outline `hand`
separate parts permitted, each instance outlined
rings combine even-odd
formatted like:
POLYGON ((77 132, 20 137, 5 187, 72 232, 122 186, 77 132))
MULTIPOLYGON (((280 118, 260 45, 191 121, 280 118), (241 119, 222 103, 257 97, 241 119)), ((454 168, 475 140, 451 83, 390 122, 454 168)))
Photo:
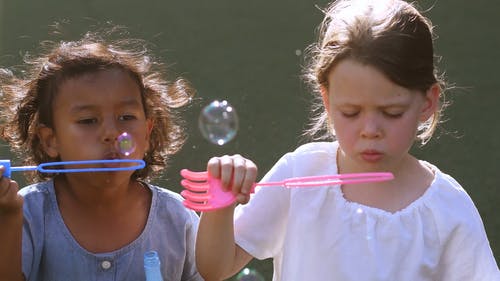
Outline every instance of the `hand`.
MULTIPOLYGON (((5 177, 1 176, 0 179, 0 215, 2 215, 22 211, 23 199, 17 192, 19 190, 17 182, 5 177)), ((0 165, 0 175, 2 175, 5 169, 4 167, 0 165)))
POLYGON ((250 160, 245 158, 237 154, 231 156, 225 155, 221 157, 214 157, 210 159, 207 165, 207 170, 210 176, 214 178, 219 178, 221 181, 223 189, 232 191, 236 196, 238 204, 246 204, 249 200, 251 191, 254 183, 255 183, 257 174, 257 166, 250 160))

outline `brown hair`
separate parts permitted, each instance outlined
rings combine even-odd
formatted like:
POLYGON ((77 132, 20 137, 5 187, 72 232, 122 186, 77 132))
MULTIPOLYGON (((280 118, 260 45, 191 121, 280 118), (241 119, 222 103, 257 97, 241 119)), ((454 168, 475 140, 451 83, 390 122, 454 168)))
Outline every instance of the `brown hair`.
MULTIPOLYGON (((319 40, 310 46, 307 51, 309 62, 304 71, 305 82, 309 83, 320 99, 320 87, 328 87, 328 73, 342 60, 348 58, 375 67, 394 83, 406 88, 419 91, 425 94, 434 84, 438 83, 444 92, 445 82, 438 76, 434 62, 433 35, 431 22, 420 13, 413 5, 401 0, 340 0, 333 3, 324 11, 325 17, 319 28, 319 40)), ((312 136, 328 131, 319 138, 331 137, 334 133, 322 102, 317 102, 313 108, 313 116, 310 129, 305 132, 312 136)), ((429 140, 439 122, 444 103, 442 102, 438 111, 434 114, 433 118, 420 126, 418 137, 423 143, 429 140)))
MULTIPOLYGON (((165 69, 162 63, 155 60, 144 40, 134 39, 105 39, 122 33, 123 28, 117 27, 95 32, 88 32, 78 41, 43 42, 42 47, 46 51, 38 57, 26 56, 19 75, 15 75, 10 69, 0 68, 1 93, 0 104, 2 111, 0 130, 1 137, 10 143, 12 150, 24 158, 25 165, 37 165, 45 162, 60 161, 47 155, 41 147, 37 131, 40 125, 53 127, 52 102, 62 82, 75 77, 105 69, 117 68, 129 73, 137 82, 140 88, 146 117, 154 121, 151 134, 148 153, 144 156, 145 168, 135 171, 132 177, 136 179, 144 179, 166 167, 166 162, 169 156, 178 152, 185 140, 185 134, 182 126, 183 122, 175 112, 175 110, 189 103, 194 93, 186 80, 179 78, 173 81, 167 80, 164 76, 165 69)), ((52 178, 54 175, 38 173, 29 180, 52 178)))

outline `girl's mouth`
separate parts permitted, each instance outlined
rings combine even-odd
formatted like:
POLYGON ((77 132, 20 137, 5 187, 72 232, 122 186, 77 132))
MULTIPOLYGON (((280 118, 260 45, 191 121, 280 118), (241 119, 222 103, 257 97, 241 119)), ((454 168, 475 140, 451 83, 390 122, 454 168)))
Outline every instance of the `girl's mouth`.
MULTIPOLYGON (((123 163, 117 162, 107 162, 102 164, 104 166, 102 167, 109 168, 115 168, 120 167, 124 164, 123 163)), ((109 160, 119 160, 117 159, 106 159, 109 160)))
POLYGON ((361 155, 362 159, 368 162, 377 162, 381 160, 383 156, 384 155, 380 152, 373 150, 367 150, 362 152, 361 151, 361 155))
MULTIPOLYGON (((103 167, 108 168, 115 168, 120 167, 124 164, 119 162, 115 162, 109 161, 111 162, 102 163, 103 167)), ((104 160, 120 160, 121 158, 115 153, 108 153, 104 158, 104 160)))

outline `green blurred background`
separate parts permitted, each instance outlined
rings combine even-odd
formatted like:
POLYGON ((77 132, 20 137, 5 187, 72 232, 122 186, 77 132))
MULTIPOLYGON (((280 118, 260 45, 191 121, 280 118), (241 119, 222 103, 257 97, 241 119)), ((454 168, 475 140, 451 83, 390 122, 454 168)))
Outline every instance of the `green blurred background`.
MULTIPOLYGON (((128 28, 131 36, 144 39, 156 45, 153 50, 170 68, 172 72, 191 81, 198 93, 196 102, 182 112, 187 122, 189 138, 182 151, 171 159, 169 169, 155 182, 179 192, 179 169, 203 170, 210 156, 239 153, 252 159, 258 164, 261 177, 280 156, 304 142, 300 135, 307 121, 311 95, 299 77, 304 63, 303 50, 316 38, 316 27, 323 17, 319 7, 324 7, 329 1, 293 0, 255 0, 251 1, 223 0, 206 1, 198 0, 141 0, 59 0, 0 0, 0 61, 3 67, 20 64, 22 55, 27 52, 36 53, 39 41, 52 38, 49 34, 55 22, 64 23, 63 38, 74 39, 93 27, 109 21, 128 28), (235 140, 223 146, 216 146, 203 139, 197 127, 197 118, 202 107, 215 99, 227 99, 237 110, 241 126, 235 140)), ((417 156, 433 163, 456 178, 470 194, 480 211, 495 256, 500 262, 500 218, 498 212, 500 179, 498 167, 500 156, 498 115, 500 79, 496 70, 500 59, 500 34, 495 20, 498 16, 498 4, 483 0, 470 1, 462 0, 417 1, 434 23, 438 39, 436 43, 437 54, 442 56, 438 66, 457 88, 448 94, 453 103, 447 111, 441 131, 427 146, 413 150, 417 156)), ((271 280, 272 270, 271 260, 252 262, 249 266, 264 274, 267 280, 271 280)), ((0 147, 1 158, 12 158, 8 146, 2 143, 0 147)))

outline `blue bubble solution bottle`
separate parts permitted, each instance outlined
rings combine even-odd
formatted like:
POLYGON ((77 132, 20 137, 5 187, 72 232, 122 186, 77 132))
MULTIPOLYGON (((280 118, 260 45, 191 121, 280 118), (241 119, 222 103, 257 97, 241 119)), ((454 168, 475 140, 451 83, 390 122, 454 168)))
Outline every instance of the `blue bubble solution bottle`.
POLYGON ((149 251, 144 254, 144 266, 146 278, 146 281, 163 281, 163 278, 160 269, 160 260, 157 252, 155 251, 149 251))

